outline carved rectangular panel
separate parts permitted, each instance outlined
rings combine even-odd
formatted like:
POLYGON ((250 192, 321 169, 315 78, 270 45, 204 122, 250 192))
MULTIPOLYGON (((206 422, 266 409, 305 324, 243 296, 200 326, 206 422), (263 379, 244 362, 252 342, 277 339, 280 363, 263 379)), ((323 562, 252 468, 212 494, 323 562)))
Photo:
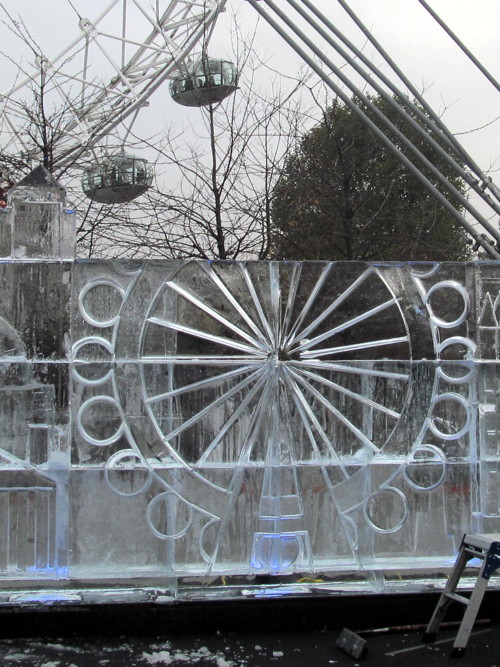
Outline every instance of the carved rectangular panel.
POLYGON ((70 262, 5 262, 0 273, 1 336, 0 393, 0 531, 6 540, 11 533, 13 507, 23 508, 16 517, 20 535, 35 536, 48 555, 2 547, 0 573, 7 578, 63 577, 80 582, 131 582, 137 578, 154 588, 168 577, 181 583, 215 576, 252 578, 262 575, 324 578, 333 587, 389 591, 444 571, 453 559, 464 531, 500 531, 499 432, 499 365, 500 271, 496 262, 460 264, 371 264, 355 262, 78 261, 70 262), (51 511, 39 509, 50 495, 51 511))

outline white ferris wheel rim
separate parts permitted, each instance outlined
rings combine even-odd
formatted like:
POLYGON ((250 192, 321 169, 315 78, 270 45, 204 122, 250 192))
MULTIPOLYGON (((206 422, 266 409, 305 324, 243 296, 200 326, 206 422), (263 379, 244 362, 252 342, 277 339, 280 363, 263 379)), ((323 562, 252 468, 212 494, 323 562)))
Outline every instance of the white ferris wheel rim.
POLYGON ((19 97, 44 76, 50 83, 50 93, 56 94, 65 108, 74 111, 56 145, 56 164, 60 167, 71 165, 88 153, 128 118, 145 106, 150 95, 176 71, 186 65, 190 55, 199 44, 206 44, 218 15, 224 8, 227 0, 155 0, 154 6, 141 0, 113 0, 92 20, 84 18, 77 10, 84 3, 73 0, 70 4, 78 19, 79 34, 65 47, 52 57, 43 54, 23 79, 0 93, 0 137, 5 150, 14 147, 34 160, 41 154, 27 142, 22 131, 28 120, 28 114, 19 97), (150 25, 149 33, 142 40, 134 39, 128 33, 130 12, 139 13, 150 25), (95 78, 89 62, 89 53, 98 51, 113 75, 102 80, 95 78), (110 17, 112 12, 121 9, 122 20, 113 35, 106 30, 105 19, 110 17), (73 65, 76 57, 80 55, 81 69, 66 71, 67 64, 73 65), (121 51, 120 62, 114 57, 109 45, 118 45, 121 51))

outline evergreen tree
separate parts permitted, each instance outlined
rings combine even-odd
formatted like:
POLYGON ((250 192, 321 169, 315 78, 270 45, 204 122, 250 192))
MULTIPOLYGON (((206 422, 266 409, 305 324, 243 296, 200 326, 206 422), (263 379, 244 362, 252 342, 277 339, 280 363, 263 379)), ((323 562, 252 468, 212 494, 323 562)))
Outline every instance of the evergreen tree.
MULTIPOLYGON (((338 100, 325 110, 322 122, 304 134, 298 145, 286 158, 273 194, 272 219, 272 243, 275 256, 280 259, 307 259, 387 261, 396 260, 467 260, 471 254, 470 243, 456 220, 374 134, 350 108, 338 100)), ((454 185, 460 192, 464 192, 464 183, 454 170, 388 102, 375 96, 372 101, 422 152, 454 185)), ((422 168, 423 173, 442 191, 442 186, 422 168)), ((368 109, 367 114, 381 127, 381 121, 368 109)), ((385 131, 395 144, 400 146, 401 140, 385 131)))

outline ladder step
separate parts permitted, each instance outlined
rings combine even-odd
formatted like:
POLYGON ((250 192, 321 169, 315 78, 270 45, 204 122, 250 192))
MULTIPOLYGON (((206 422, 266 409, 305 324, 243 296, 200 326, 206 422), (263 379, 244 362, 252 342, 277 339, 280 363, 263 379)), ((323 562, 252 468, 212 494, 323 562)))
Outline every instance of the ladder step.
POLYGON ((446 593, 444 594, 446 597, 463 604, 468 606, 469 602, 469 598, 463 596, 456 593, 450 592, 451 593, 446 593))
POLYGON ((486 557, 487 553, 487 552, 479 550, 475 548, 471 547, 463 547, 463 551, 467 553, 471 556, 471 558, 475 557, 480 559, 484 559, 486 557))
POLYGON ((495 534, 468 534, 464 535, 463 542, 464 545, 475 548, 481 550, 489 550, 493 542, 500 541, 500 533, 495 534))

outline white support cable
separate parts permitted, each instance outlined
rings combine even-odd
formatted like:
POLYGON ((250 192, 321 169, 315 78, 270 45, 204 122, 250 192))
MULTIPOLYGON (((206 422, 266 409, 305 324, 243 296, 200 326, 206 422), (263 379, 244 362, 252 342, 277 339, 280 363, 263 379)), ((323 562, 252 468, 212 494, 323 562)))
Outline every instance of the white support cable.
POLYGON ((432 17, 445 31, 481 72, 492 84, 499 93, 500 91, 500 84, 486 68, 482 64, 476 57, 450 28, 429 5, 425 0, 417 0, 427 11, 432 17))
MULTIPOLYGON (((108 39, 121 42, 124 46, 129 45, 137 46, 144 50, 146 56, 149 52, 155 52, 159 54, 164 55, 165 53, 165 49, 166 48, 143 42, 139 42, 135 40, 128 38, 124 38, 113 35, 109 33, 100 33, 100 36, 108 39)), ((127 72, 130 67, 130 63, 129 62, 125 67, 120 68, 123 72, 126 68, 127 72)), ((167 39, 169 45, 175 45, 175 42, 167 39)))
MULTIPOLYGON (((429 5, 425 0, 417 0, 427 11, 432 17, 451 38, 492 85, 500 92, 500 84, 460 39, 429 5)), ((500 203, 500 190, 493 181, 491 177, 481 174, 480 179, 482 184, 480 187, 483 191, 487 188, 500 203)))
POLYGON ((132 116, 131 120, 130 121, 125 134, 122 139, 121 143, 123 148, 125 145, 131 132, 139 113, 140 109, 140 107, 139 107, 132 116))
MULTIPOLYGON (((7 114, 5 114, 5 110, 4 109, 4 114, 5 122, 8 124, 14 134, 16 128, 7 114)), ((24 142, 24 137, 19 138, 19 142, 26 152, 30 152, 29 151, 28 145, 24 142)))
MULTIPOLYGON (((51 62, 58 62, 64 58, 82 39, 85 34, 83 30, 82 30, 79 36, 74 39, 68 46, 51 59, 51 62)), ((100 22, 120 0, 113 0, 109 4, 94 21, 94 25, 97 26, 100 22)), ((9 91, 12 94, 18 91, 22 87, 23 87, 33 79, 32 74, 19 83, 9 91)))
MULTIPOLYGON (((500 214, 500 206, 494 202, 479 184, 456 160, 439 145, 429 133, 406 112, 405 106, 411 109, 424 124, 428 127, 471 169, 477 167, 471 159, 468 164, 464 159, 465 151, 428 105, 424 107, 429 115, 426 114, 415 104, 359 50, 308 0, 287 0, 290 5, 332 46, 355 71, 359 74, 394 108, 408 121, 421 137, 435 149, 457 172, 461 177, 495 213, 500 214), (370 71, 365 70, 338 45, 332 37, 330 33, 338 37, 370 71), (371 76, 369 71, 373 72, 390 90, 402 100, 401 104, 388 94, 371 76), (325 26, 326 30, 317 25, 306 11, 300 7, 299 2, 314 14, 325 26)), ((487 177, 477 168, 475 176, 483 181, 487 177)))
POLYGON ((143 3, 136 0, 132 0, 133 4, 135 4, 138 9, 145 17, 151 24, 154 30, 158 32, 162 32, 162 24, 158 22, 147 13, 144 8, 143 3))
POLYGON ((88 72, 88 53, 90 41, 88 35, 85 40, 84 52, 83 73, 83 79, 81 91, 81 105, 83 109, 85 103, 86 83, 87 76, 88 72))
MULTIPOLYGON (((375 48, 389 66, 431 117, 434 121, 453 143, 456 149, 463 160, 480 181, 484 183, 489 183, 488 178, 465 149, 429 105, 413 84, 385 50, 372 33, 363 23, 352 9, 346 0, 337 0, 337 1, 363 33, 367 39, 375 48)), ((467 179, 468 185, 472 185, 471 178, 467 179)), ((309 0, 301 0, 306 3, 309 0)), ((490 186, 490 191, 494 191, 490 186)))
POLYGON ((78 17, 79 19, 83 18, 81 16, 75 7, 72 1, 73 0, 67 0, 68 3, 71 7, 75 13, 78 17))
POLYGON ((101 43, 101 41, 92 23, 89 20, 85 19, 81 22, 83 28, 92 39, 92 41, 97 47, 108 61, 124 85, 131 88, 131 83, 130 83, 120 67, 114 60, 101 43))
MULTIPOLYGON (((152 33, 144 42, 139 44, 140 48, 124 69, 128 72, 143 56, 147 59, 154 48, 152 42, 156 33, 152 33)), ((192 24, 193 18, 185 15, 180 19, 174 21, 170 21, 171 12, 168 11, 161 17, 160 26, 168 25, 169 32, 178 32, 179 29, 188 27, 192 24)), ((158 56, 167 54, 167 58, 173 58, 178 51, 178 43, 168 34, 166 29, 162 26, 161 31, 161 35, 168 50, 166 51, 164 47, 159 47, 158 56)), ((210 14, 209 21, 213 22, 215 17, 210 14)), ((148 62, 149 68, 154 60, 148 62)))
MULTIPOLYGON (((299 44, 293 40, 287 32, 258 4, 262 0, 247 0, 254 8, 274 29, 324 81, 338 96, 346 105, 350 107, 379 138, 400 160, 451 214, 461 225, 492 258, 500 260, 500 254, 489 241, 472 226, 451 203, 421 172, 386 136, 364 113, 341 88, 334 83, 332 79, 317 63, 313 58, 309 56, 299 44)), ((323 61, 332 71, 336 70, 335 66, 311 40, 307 38, 271 0, 263 0, 265 4, 280 17, 289 28, 310 48, 317 58, 323 61)), ((346 77, 340 75, 341 80, 345 81, 346 77)), ((365 97, 361 92, 361 98, 365 97)), ((430 165, 435 172, 434 166, 430 165)), ((337 76, 339 72, 337 68, 337 76)))
MULTIPOLYGON (((113 35, 108 32, 103 32, 99 35, 108 39, 113 40, 120 42, 125 46, 129 44, 133 46, 138 46, 141 48, 147 49, 147 51, 153 51, 157 53, 165 54, 165 49, 161 46, 156 46, 153 44, 147 44, 144 42, 139 42, 134 39, 128 39, 121 37, 117 37, 117 35, 113 35)), ((124 67, 119 69, 125 69, 124 67)))
MULTIPOLYGON (((90 140, 95 129, 91 124, 92 117, 89 113, 83 114, 74 107, 71 97, 66 93, 58 83, 54 83, 55 89, 63 102, 69 108, 73 110, 73 120, 71 126, 71 130, 67 125, 63 131, 67 139, 71 139, 79 145, 81 151, 84 151, 90 140)), ((94 121, 102 124, 103 118, 95 117, 94 121)))
MULTIPOLYGON (((399 139, 403 144, 438 180, 448 191, 476 220, 500 245, 500 230, 495 229, 486 218, 482 216, 450 181, 444 175, 392 122, 344 73, 328 58, 324 54, 323 50, 302 32, 287 14, 282 11, 272 0, 263 0, 268 6, 317 57, 354 93, 356 97, 378 117, 399 139)), ((414 171, 424 183, 430 183, 415 164, 408 160, 414 171)), ((392 149, 396 148, 393 142, 382 133, 378 136, 392 149)), ((408 159, 398 146, 395 152, 402 162, 403 155, 408 159)), ((366 114, 361 111, 361 117, 367 125, 370 120, 366 114)), ((331 80, 330 85, 334 87, 339 90, 331 80)))
POLYGON ((124 0, 123 4, 122 15, 122 31, 121 35, 122 39, 121 65, 122 70, 125 66, 126 62, 126 44, 125 40, 126 36, 127 16, 127 0, 124 0))

